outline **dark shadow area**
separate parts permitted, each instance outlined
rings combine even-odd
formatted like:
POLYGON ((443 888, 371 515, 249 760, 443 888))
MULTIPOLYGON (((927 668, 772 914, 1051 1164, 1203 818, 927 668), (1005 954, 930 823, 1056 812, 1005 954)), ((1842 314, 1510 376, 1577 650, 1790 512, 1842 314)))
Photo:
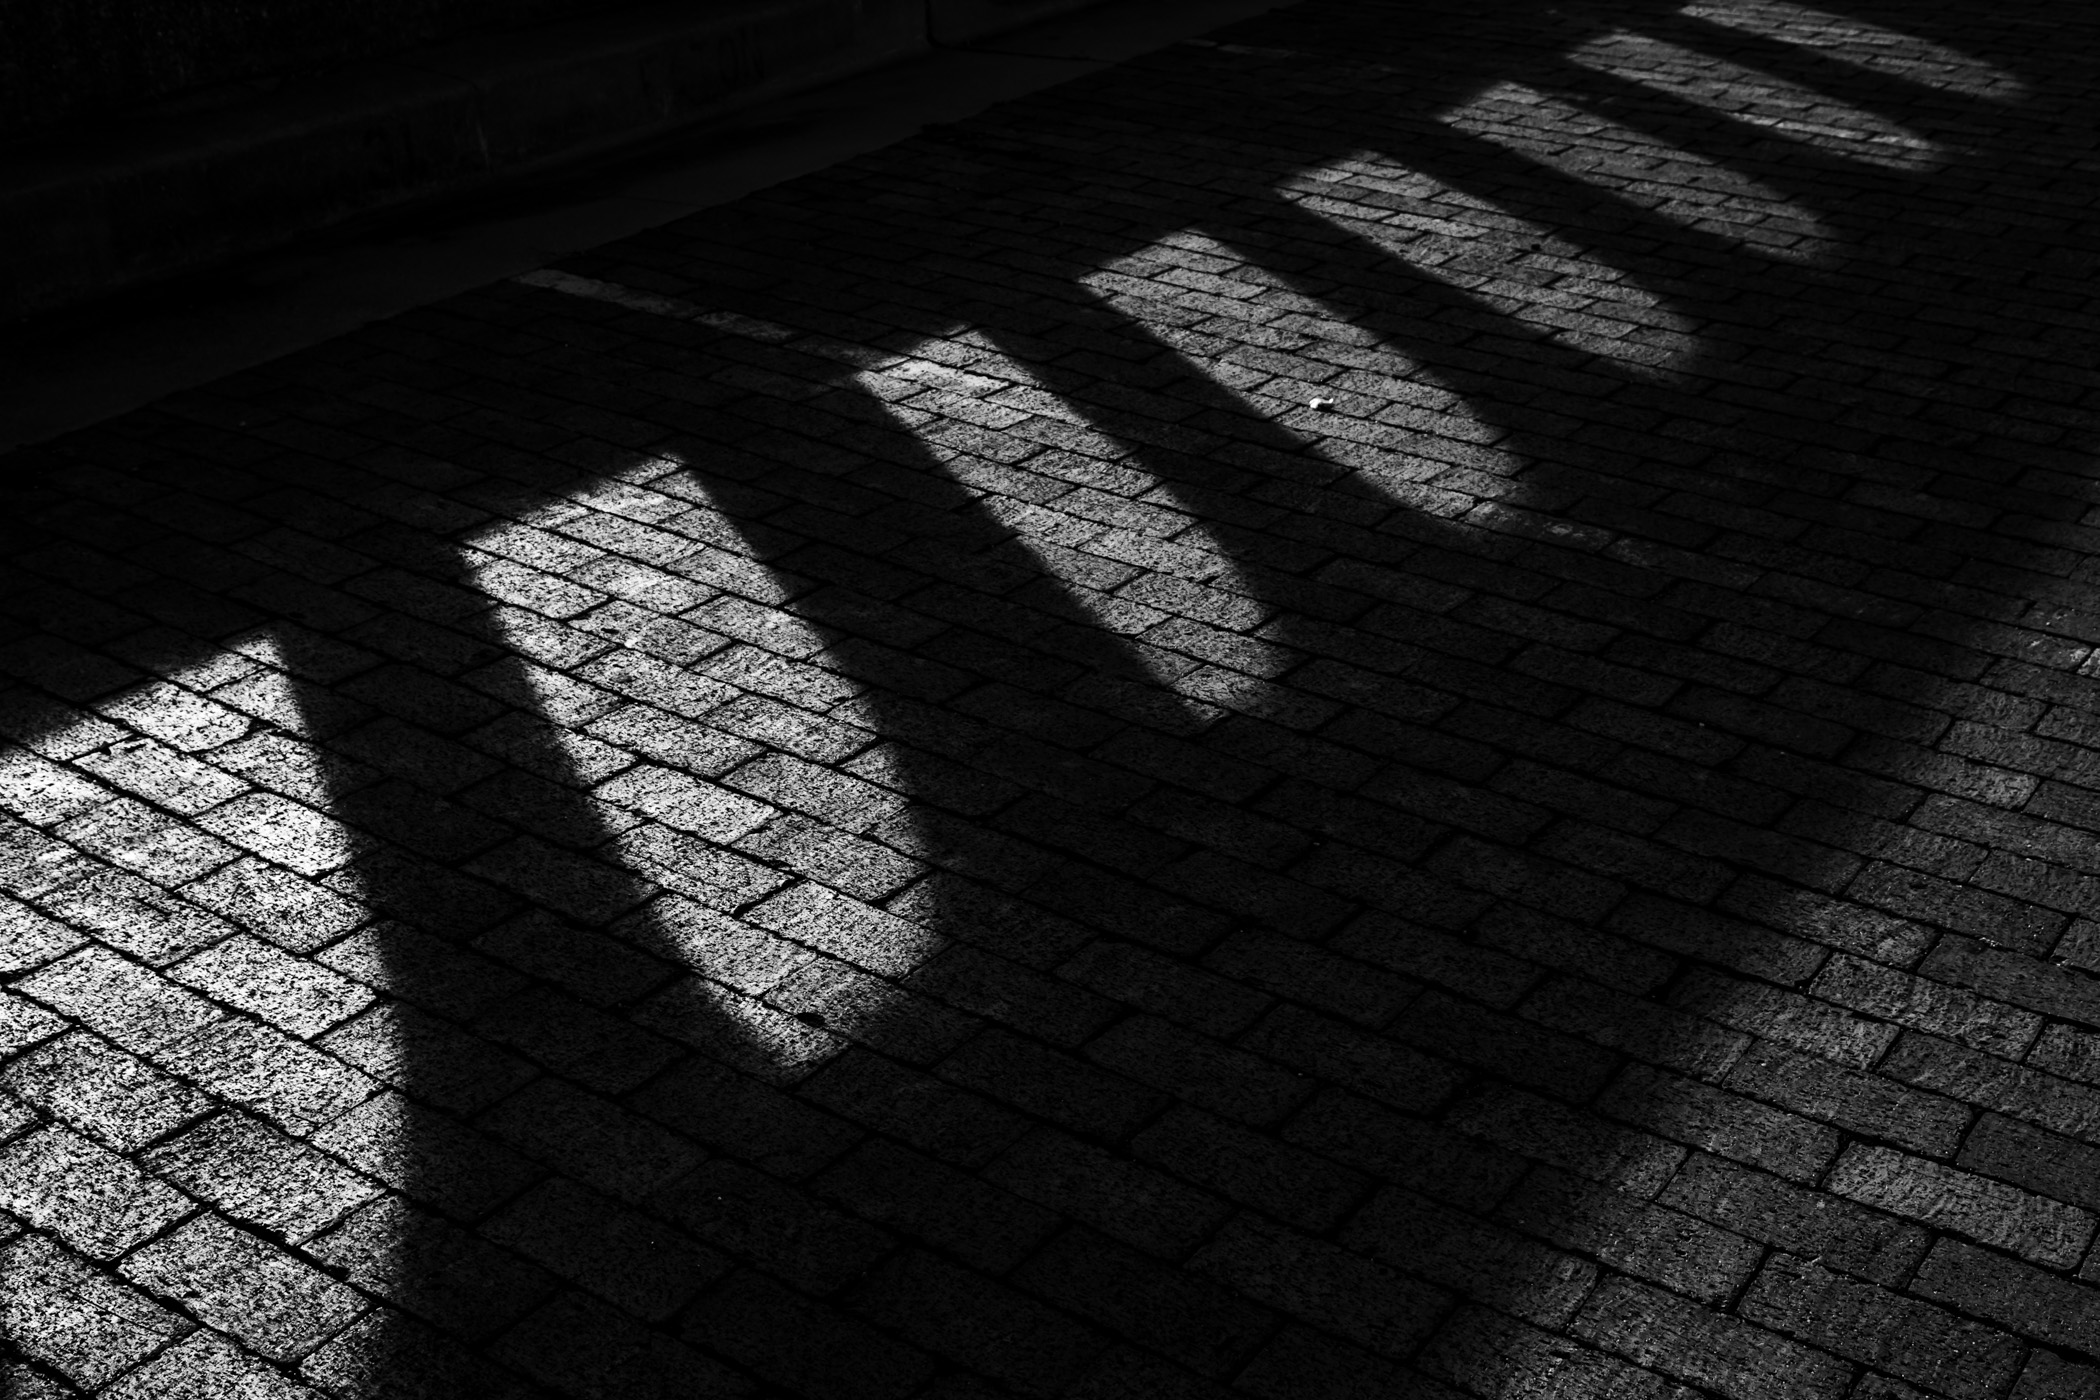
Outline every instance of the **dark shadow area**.
MULTIPOLYGON (((67 1073, 39 1011, 12 1012, 0 1185, 29 1230, 0 1240, 14 1279, 112 1275, 157 1300, 126 1366, 200 1320, 308 1384, 345 1396, 1220 1397, 1969 1396, 2079 1381, 2100 1340, 2084 1264, 2100 1156, 2094 856, 2091 300, 2074 300, 2093 201, 2084 10, 1821 6, 1997 65, 2000 91, 1883 43, 1802 39, 1803 11, 1735 7, 1769 32, 1651 4, 1419 6, 1305 4, 614 246, 561 267, 671 304, 652 312, 538 287, 490 287, 12 459, 5 732, 121 799, 18 765, 23 820, 0 835, 18 939, 6 985, 210 1100, 132 1135, 34 1096, 67 1073), (77 1138, 76 1162, 128 1161, 235 1222, 216 1236, 134 1183, 135 1235, 93 1229, 14 1185, 77 1138), (1917 1204, 1954 1173, 2045 1221, 2025 1233, 1917 1204), (1674 86, 1593 56, 1618 31, 1668 42, 1674 86), (1795 109, 1697 65, 1699 55, 1779 78, 1827 104, 1795 109), (224 1281, 248 1249, 294 1310, 224 1281), (1896 122, 1922 143, 1844 156, 1896 122), (158 1029, 109 1008, 153 996, 158 1029)), ((95 1354, 35 1310, 12 1314, 22 1396, 98 1390, 95 1354)))

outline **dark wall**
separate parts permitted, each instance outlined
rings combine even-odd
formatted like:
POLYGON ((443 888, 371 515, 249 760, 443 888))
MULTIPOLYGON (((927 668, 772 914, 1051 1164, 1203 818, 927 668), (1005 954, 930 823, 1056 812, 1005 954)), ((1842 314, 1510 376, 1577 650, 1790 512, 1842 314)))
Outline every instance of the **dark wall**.
POLYGON ((564 15, 628 7, 615 0, 0 0, 0 139, 97 121, 148 104, 244 81, 280 78, 398 52, 466 32, 510 28, 564 15))

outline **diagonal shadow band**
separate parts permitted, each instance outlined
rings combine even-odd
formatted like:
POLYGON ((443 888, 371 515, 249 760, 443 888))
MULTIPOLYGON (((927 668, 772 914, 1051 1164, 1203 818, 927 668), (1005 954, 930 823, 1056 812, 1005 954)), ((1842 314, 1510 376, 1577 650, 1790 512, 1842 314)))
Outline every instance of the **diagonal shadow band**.
MULTIPOLYGON (((368 1393, 735 1393, 744 1367, 792 1394, 903 1396, 966 1372, 1027 1393, 1324 1393, 1344 1376, 1427 1394, 1520 1392, 1571 1366, 1583 1386, 1662 1385, 1640 1316, 1729 1297, 1767 1244, 1781 1253, 1748 1294, 1802 1394, 1837 1393, 1863 1346, 1785 1301, 1900 1284, 1924 1243, 1884 1214, 1804 1269, 1814 1238, 1696 1215, 1700 1190, 1783 1196, 1844 1152, 1946 1158, 1963 1113, 1912 1036, 1877 1080, 1844 1041, 1827 1076, 1768 1008, 1835 967, 1982 967, 1971 933, 2052 949, 2071 911, 1993 879, 1967 843, 2009 766, 1936 777, 1986 720, 2035 724, 2050 668, 2002 666, 1999 597, 2057 568, 2058 533, 1976 512, 2018 470, 2022 401, 1980 407, 1957 444, 1916 388, 1867 385, 1925 427, 1858 421, 1838 350, 1803 362, 1800 317, 1888 311, 1856 286, 1769 266, 1702 282, 1737 255, 1479 140, 1404 128, 1352 97, 1322 140, 1387 156, 1633 266, 1714 328, 1749 294, 1775 308, 1660 388, 1496 314, 1365 237, 1266 192, 1277 171, 1204 167, 1076 243, 1023 261, 955 214, 1072 209, 1091 181, 979 141, 903 215, 861 201, 882 170, 602 255, 632 280, 743 270, 726 301, 785 318, 776 301, 1020 374, 993 409, 840 373, 822 358, 502 289, 192 405, 207 422, 149 415, 60 455, 129 454, 115 504, 17 521, 32 570, 67 536, 144 571, 36 621, 101 657, 176 670, 271 618, 299 697, 272 721, 319 756, 317 799, 361 843, 331 892, 382 911, 324 962, 399 999, 326 1043, 387 1086, 316 1140, 392 1190, 308 1237, 256 1236, 390 1304, 293 1359, 310 1379, 368 1393), (1464 519, 1441 523, 1341 467, 1422 438, 1349 440, 1221 388, 1234 358, 1190 348, 1231 318, 1208 302, 1182 326, 1072 288, 1104 260, 1193 228, 1360 336, 1362 359, 1433 378, 1489 433, 1507 485, 1466 454, 1423 482, 1464 519), (1062 484, 1064 514, 1212 555, 1191 578, 1153 556, 1073 558, 1023 493, 1062 484), (486 608, 494 559, 544 563, 537 618, 486 608), (1790 1118, 1811 1070, 1856 1098, 1790 1118), (133 637, 140 617, 191 631, 194 641, 133 637), (1713 399, 1747 370, 1769 398, 1713 399), (1697 1247, 1641 1251, 1664 1221, 1697 1247), (872 294, 856 254, 895 274, 872 294)), ((2000 297, 2039 264, 1989 265, 1958 228, 1926 239, 1951 273, 1886 259, 1902 320, 2000 297)), ((1945 1278, 1961 1232, 1930 1256, 1983 1382, 2022 1357, 1945 1278)), ((1956 373, 2002 354, 1937 321, 1918 333, 1956 373)), ((1186 55, 1126 99, 1130 112, 1171 112, 1186 55)), ((119 687, 87 662, 43 686, 99 703, 119 687)), ((1726 1393, 1754 1382, 1679 1355, 1664 1369, 1726 1393)), ((2001 498, 2076 518, 2076 487, 2001 498)), ((1505 70, 1481 43, 1446 91, 1505 70)), ((1226 142, 1278 111, 1273 99, 1222 118, 1226 142)))

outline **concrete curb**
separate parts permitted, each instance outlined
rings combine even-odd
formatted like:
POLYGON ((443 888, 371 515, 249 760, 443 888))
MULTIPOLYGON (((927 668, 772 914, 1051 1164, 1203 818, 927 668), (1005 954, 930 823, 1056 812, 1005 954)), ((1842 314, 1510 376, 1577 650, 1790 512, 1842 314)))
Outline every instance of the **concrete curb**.
POLYGON ((712 0, 701 14, 686 0, 622 15, 451 45, 348 69, 290 93, 42 150, 0 178, 0 317, 19 319, 198 270, 391 207, 474 189, 650 137, 712 115, 901 60, 938 44, 966 42, 1101 0, 712 0))

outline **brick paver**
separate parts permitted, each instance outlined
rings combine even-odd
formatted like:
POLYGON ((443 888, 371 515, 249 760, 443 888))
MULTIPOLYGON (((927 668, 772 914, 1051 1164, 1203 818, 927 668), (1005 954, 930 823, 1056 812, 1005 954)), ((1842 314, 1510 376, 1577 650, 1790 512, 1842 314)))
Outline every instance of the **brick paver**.
POLYGON ((0 926, 0 1305, 13 1395, 1118 1398, 1723 1397, 1727 1400, 2037 1400, 2100 1395, 2100 583, 2095 495, 2093 15, 2071 4, 1305 2, 696 217, 408 315, 11 459, 0 926))

